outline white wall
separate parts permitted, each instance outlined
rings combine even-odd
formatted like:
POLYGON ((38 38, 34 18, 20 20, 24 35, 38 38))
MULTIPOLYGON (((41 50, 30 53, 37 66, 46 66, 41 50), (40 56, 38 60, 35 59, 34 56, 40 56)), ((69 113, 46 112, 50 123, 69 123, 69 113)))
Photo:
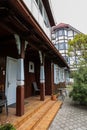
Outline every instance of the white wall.
POLYGON ((23 0, 25 4, 29 10, 29 12, 30 10, 32 14, 41 27, 46 34, 49 38, 50 40, 51 38, 51 33, 50 28, 47 28, 45 24, 42 16, 37 5, 35 0, 23 0))

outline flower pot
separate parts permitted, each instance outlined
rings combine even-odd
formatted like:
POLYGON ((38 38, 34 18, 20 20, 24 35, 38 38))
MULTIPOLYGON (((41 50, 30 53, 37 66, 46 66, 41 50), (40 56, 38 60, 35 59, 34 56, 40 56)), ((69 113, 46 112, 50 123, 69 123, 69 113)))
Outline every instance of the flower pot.
POLYGON ((55 101, 57 99, 56 96, 57 95, 53 95, 52 94, 51 99, 55 101))

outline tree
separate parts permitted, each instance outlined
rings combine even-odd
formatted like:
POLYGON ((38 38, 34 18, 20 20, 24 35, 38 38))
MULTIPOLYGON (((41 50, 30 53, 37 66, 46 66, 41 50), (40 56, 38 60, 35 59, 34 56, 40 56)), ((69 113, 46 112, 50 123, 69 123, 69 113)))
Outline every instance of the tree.
POLYGON ((76 101, 81 104, 86 105, 87 105, 87 67, 83 68, 84 67, 80 67, 74 74, 74 80, 73 89, 70 94, 70 98, 71 96, 73 100, 76 101))
POLYGON ((87 67, 87 35, 83 34, 77 34, 74 38, 73 40, 69 40, 68 45, 69 45, 68 52, 69 57, 76 59, 75 60, 74 65, 73 63, 73 67, 76 66, 86 65, 87 67))
POLYGON ((76 62, 72 65, 74 66, 72 67, 77 66, 77 70, 75 71, 74 72, 73 76, 74 80, 73 89, 70 94, 70 98, 71 96, 73 100, 79 102, 81 104, 87 105, 87 35, 83 34, 77 34, 74 38, 73 40, 69 41, 69 46, 68 55, 73 58, 74 56, 77 61, 78 59, 78 62, 76 62))

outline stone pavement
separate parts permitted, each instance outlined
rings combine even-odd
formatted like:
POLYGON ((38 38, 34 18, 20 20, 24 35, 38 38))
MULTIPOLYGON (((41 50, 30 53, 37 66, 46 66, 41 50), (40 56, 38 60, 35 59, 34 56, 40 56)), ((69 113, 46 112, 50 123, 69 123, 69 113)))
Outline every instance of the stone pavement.
POLYGON ((49 130, 87 130, 87 107, 77 105, 67 96, 65 99, 61 108, 58 112, 55 118, 49 128, 49 130))

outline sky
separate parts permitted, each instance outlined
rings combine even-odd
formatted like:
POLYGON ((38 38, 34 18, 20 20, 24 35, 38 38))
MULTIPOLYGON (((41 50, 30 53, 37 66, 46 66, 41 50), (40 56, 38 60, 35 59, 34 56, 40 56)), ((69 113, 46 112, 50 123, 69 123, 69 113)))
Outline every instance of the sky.
POLYGON ((70 24, 72 26, 81 32, 87 34, 87 0, 51 0, 53 10, 56 21, 57 24, 62 23, 70 24))

